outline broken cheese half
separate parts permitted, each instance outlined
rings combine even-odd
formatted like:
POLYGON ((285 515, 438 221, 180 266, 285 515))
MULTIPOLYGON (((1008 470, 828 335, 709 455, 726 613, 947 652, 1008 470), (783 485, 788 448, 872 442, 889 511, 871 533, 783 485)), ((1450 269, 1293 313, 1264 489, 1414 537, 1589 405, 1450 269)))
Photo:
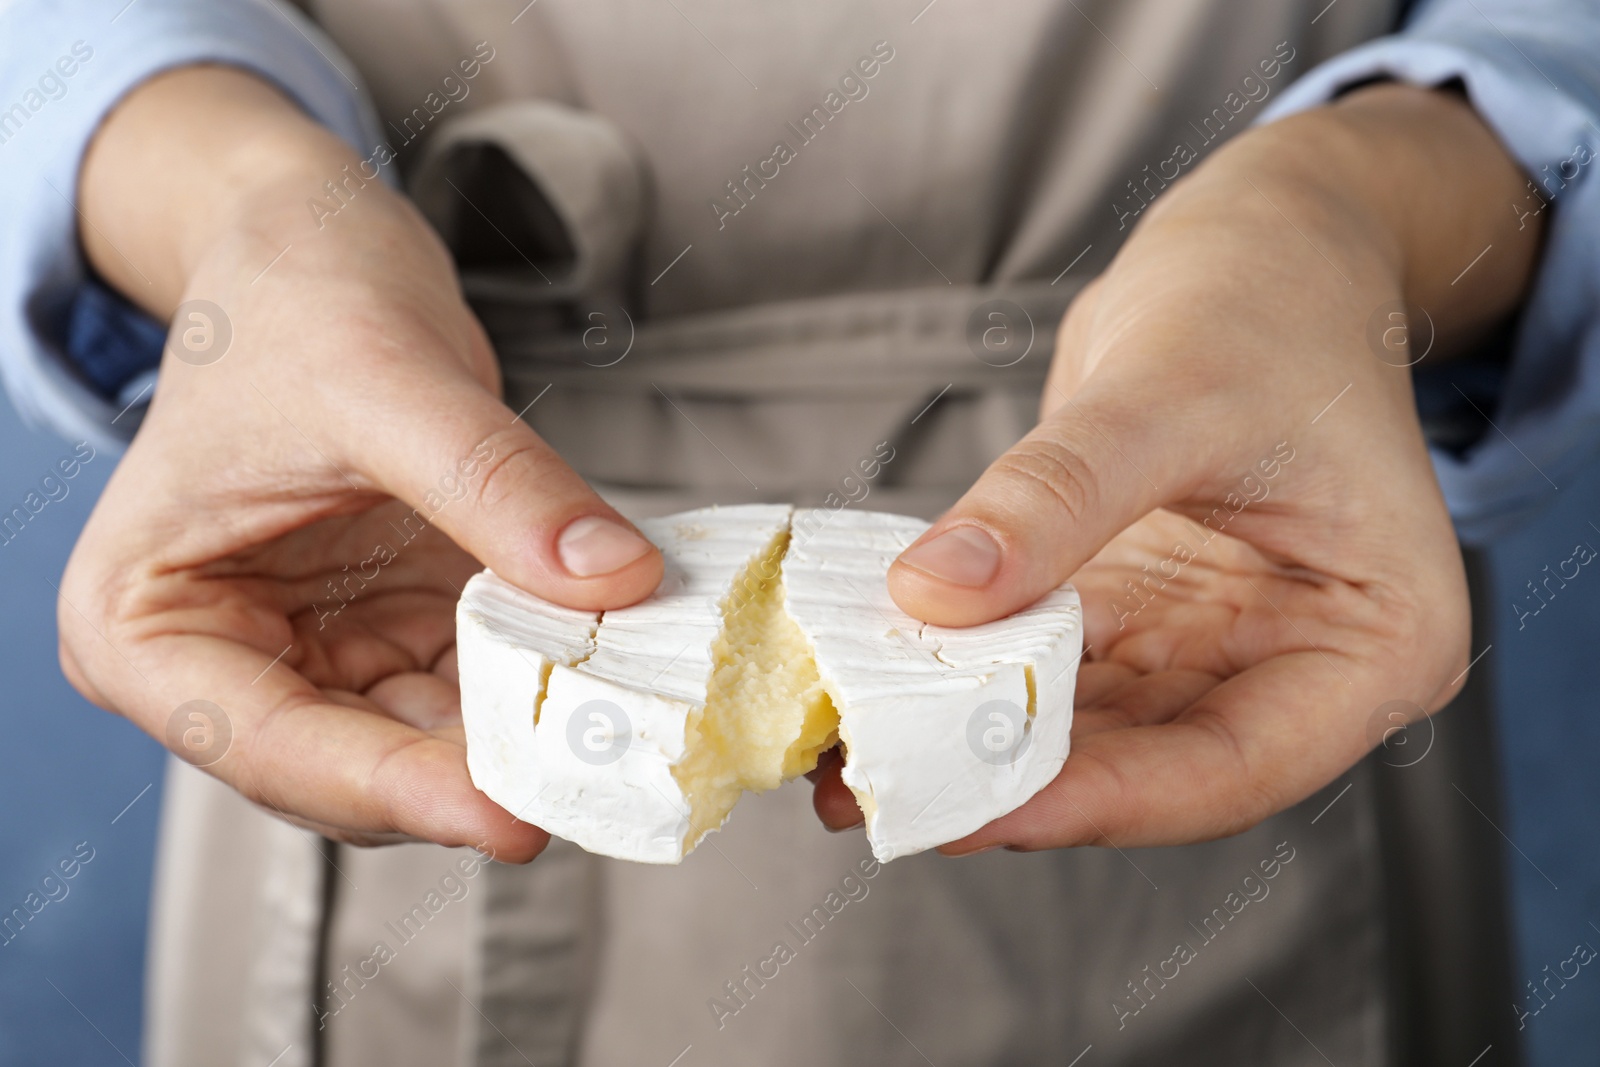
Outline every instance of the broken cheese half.
POLYGON ((675 863, 724 821, 743 792, 769 790, 814 768, 821 751, 842 742, 845 782, 861 805, 873 854, 882 862, 957 839, 1019 806, 1055 777, 1067 757, 1073 692, 1082 636, 1078 595, 1066 585, 1008 619, 963 630, 926 625, 905 614, 890 600, 885 579, 890 564, 928 525, 918 519, 878 513, 753 505, 703 509, 638 523, 666 560, 663 582, 646 602, 601 614, 563 609, 514 587, 487 570, 469 581, 458 607, 458 655, 469 770, 477 787, 518 818, 601 854, 644 862, 675 863))

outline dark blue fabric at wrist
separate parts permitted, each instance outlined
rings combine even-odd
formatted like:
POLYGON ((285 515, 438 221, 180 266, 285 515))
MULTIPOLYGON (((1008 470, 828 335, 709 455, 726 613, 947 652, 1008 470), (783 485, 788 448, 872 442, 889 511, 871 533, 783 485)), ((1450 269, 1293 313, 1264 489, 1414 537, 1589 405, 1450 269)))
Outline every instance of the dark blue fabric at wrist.
POLYGON ((79 286, 68 312, 65 345, 66 354, 73 366, 98 395, 109 402, 118 403, 127 385, 159 367, 166 336, 165 326, 92 276, 79 286))

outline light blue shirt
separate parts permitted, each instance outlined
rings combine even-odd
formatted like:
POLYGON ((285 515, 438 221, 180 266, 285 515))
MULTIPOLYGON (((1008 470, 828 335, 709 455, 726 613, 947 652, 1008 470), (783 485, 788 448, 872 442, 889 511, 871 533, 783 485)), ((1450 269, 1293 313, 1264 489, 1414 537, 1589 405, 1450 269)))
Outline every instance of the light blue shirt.
MULTIPOLYGON (((30 422, 48 424, 70 439, 86 439, 101 447, 119 446, 132 436, 143 401, 129 414, 85 384, 65 352, 68 316, 85 287, 89 272, 78 242, 75 203, 78 169, 90 139, 109 110, 132 88, 161 71, 208 61, 243 67, 272 81, 308 113, 362 150, 379 140, 378 123, 354 69, 319 30, 288 5, 261 0, 0 0, 0 212, 0 377, 13 403, 30 422)), ((137 249, 125 249, 132 262, 137 270, 137 249)))

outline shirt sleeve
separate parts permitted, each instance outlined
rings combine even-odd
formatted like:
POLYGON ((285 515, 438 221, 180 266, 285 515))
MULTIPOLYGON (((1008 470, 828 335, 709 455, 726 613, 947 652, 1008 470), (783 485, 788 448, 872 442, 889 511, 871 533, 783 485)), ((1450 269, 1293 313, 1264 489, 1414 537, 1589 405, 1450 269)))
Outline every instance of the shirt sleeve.
POLYGON ((116 394, 117 363, 136 364, 160 325, 105 290, 92 275, 77 240, 77 175, 82 157, 101 120, 127 92, 157 72, 205 62, 238 66, 273 82, 317 120, 360 149, 378 142, 378 123, 353 67, 315 26, 288 5, 267 0, 0 0, 0 202, 7 206, 0 216, 0 379, 25 420, 111 448, 130 438, 148 397, 151 375, 132 365, 122 369, 143 384, 143 397, 116 394), (71 359, 70 347, 85 340, 98 346, 92 366, 71 359))
POLYGON ((1326 102, 1346 88, 1381 77, 1431 87, 1459 81, 1479 114, 1530 177, 1525 196, 1502 207, 1524 223, 1544 213, 1548 233, 1533 287, 1513 334, 1509 362, 1482 437, 1462 452, 1433 449, 1436 472, 1462 538, 1475 544, 1495 538, 1533 514, 1600 447, 1600 239, 1600 185, 1595 175, 1600 149, 1600 8, 1584 0, 1434 0, 1421 6, 1403 32, 1363 45, 1310 71, 1262 115, 1265 122, 1326 102))

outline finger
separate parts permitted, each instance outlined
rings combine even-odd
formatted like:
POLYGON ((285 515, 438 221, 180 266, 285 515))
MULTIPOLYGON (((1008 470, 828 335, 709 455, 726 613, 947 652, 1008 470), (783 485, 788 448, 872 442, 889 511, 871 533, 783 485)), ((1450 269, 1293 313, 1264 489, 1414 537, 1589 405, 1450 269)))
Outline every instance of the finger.
POLYGON ((328 701, 348 708, 375 713, 380 713, 382 709, 372 700, 362 693, 342 688, 321 688, 321 695, 328 701))
POLYGON ((648 596, 660 581, 663 566, 658 551, 625 519, 599 497, 544 441, 469 375, 438 372, 431 381, 412 375, 392 377, 375 385, 371 419, 345 418, 353 437, 344 444, 364 473, 415 508, 399 522, 407 528, 437 524, 458 544, 511 583, 568 607, 592 610, 623 606, 648 596))
MULTIPOLYGON (((371 696, 329 698, 296 674, 281 667, 267 671, 271 657, 233 642, 201 635, 151 638, 140 652, 140 674, 159 682, 133 689, 118 703, 152 736, 169 743, 169 721, 189 700, 204 699, 217 707, 232 739, 219 753, 209 751, 203 768, 228 783, 251 801, 288 817, 338 829, 360 841, 397 834, 450 846, 469 845, 491 850, 502 859, 521 863, 538 855, 549 839, 541 829, 519 822, 475 788, 467 771, 465 748, 364 707, 384 704, 371 696), (157 688, 168 689, 179 678, 183 692, 169 703, 156 699, 157 688)), ((178 755, 193 758, 180 744, 173 748, 178 755)))
MULTIPOLYGON (((1194 672, 1173 672, 1148 678, 1119 663, 1085 663, 1081 669, 1075 699, 1079 707, 1074 720, 1074 737, 1083 729, 1088 733, 1130 723, 1130 716, 1147 716, 1153 721, 1162 721, 1157 708, 1167 708, 1166 719, 1179 712, 1204 690, 1197 679, 1206 679, 1206 687, 1216 684, 1214 678, 1194 672), (1126 710, 1105 710, 1095 707, 1115 694, 1115 699, 1126 702, 1126 710)), ((843 755, 837 747, 821 754, 816 769, 805 776, 814 784, 813 805, 817 815, 828 829, 837 832, 864 825, 864 816, 851 790, 842 782, 843 755)))
POLYGON ((1092 367, 1084 356, 1089 350, 1089 341, 1099 294, 1103 284, 1103 276, 1098 276, 1087 284, 1073 299, 1061 323, 1045 389, 1040 392, 1040 418, 1049 417, 1063 406, 1069 396, 1077 392, 1092 367))
POLYGON ((1153 725, 1170 721, 1186 710, 1221 681, 1215 675, 1197 671, 1172 670, 1136 676, 1075 711, 1072 731, 1074 742, 1093 734, 1108 730, 1153 725))
POLYGON ((1097 703, 1107 695, 1139 677, 1139 672, 1129 665, 1111 661, 1086 661, 1081 663, 1075 683, 1074 694, 1074 706, 1079 712, 1097 703))
POLYGON ((1113 396, 1095 384, 1057 410, 991 466, 957 504, 899 557, 888 574, 890 591, 900 607, 915 617, 941 625, 967 626, 1000 618, 1029 604, 1062 583, 1119 532, 1161 503, 1163 494, 1177 491, 1195 458, 1170 444, 1188 436, 1180 425, 1150 425, 1154 404, 1136 394, 1113 396))
POLYGON ((263 813, 280 818, 292 825, 339 843, 367 847, 374 847, 407 843, 419 843, 418 839, 398 833, 356 833, 341 827, 323 824, 284 813, 269 806, 256 805, 263 813))
POLYGON ((431 668, 434 673, 454 686, 459 686, 459 678, 457 646, 453 643, 442 652, 431 668))
MULTIPOLYGON (((455 642, 454 594, 378 591, 335 612, 316 606, 291 618, 295 642, 283 661, 317 686, 346 688, 361 692, 383 678, 402 672, 425 669, 455 642)), ((232 636, 213 630, 219 636, 232 636)))
POLYGON ((294 642, 283 661, 284 665, 324 691, 336 689, 363 692, 380 679, 399 672, 416 669, 419 661, 409 650, 354 617, 333 619, 322 625, 308 613, 293 618, 294 642))
POLYGON ((811 792, 811 805, 816 811, 816 815, 828 829, 836 833, 855 829, 867 821, 850 788, 841 776, 844 760, 838 760, 816 776, 816 786, 811 792))
POLYGON ((816 783, 822 775, 832 768, 836 768, 842 764, 842 758, 839 746, 837 744, 820 753, 815 767, 811 770, 804 773, 804 777, 809 781, 816 783))
MULTIPOLYGON (((941 850, 956 856, 999 844, 1028 850, 1105 843, 1120 848, 1204 841, 1239 832, 1310 795, 1345 771, 1368 747, 1363 709, 1375 706, 1381 687, 1349 685, 1314 651, 1280 657, 1216 686, 1171 723, 1093 733, 1076 743, 1059 777, 1021 808, 941 850)), ((1341 669, 1360 678, 1359 668, 1347 661, 1341 669)))
POLYGON ((415 671, 391 675, 369 688, 366 695, 371 702, 391 717, 422 730, 431 731, 460 721, 459 691, 456 685, 434 673, 415 671))

